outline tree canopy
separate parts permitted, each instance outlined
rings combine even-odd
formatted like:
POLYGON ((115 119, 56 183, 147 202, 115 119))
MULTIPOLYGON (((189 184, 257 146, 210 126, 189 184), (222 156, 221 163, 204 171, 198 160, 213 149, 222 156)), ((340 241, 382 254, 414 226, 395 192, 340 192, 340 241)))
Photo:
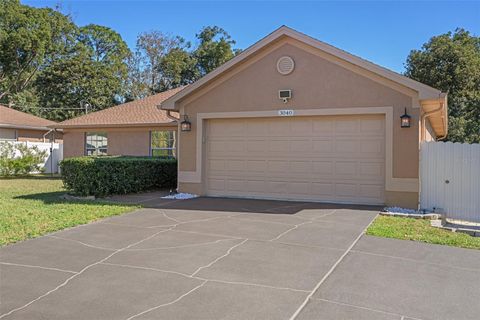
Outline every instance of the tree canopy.
POLYGON ((108 27, 92 24, 80 27, 75 24, 70 16, 52 8, 36 8, 23 5, 17 0, 0 0, 0 102, 20 110, 59 121, 83 114, 87 106, 89 111, 100 110, 125 101, 136 99, 191 83, 233 57, 237 51, 233 48, 234 42, 226 31, 216 26, 203 28, 197 36, 199 43, 196 49, 182 37, 168 35, 160 31, 144 32, 138 35, 136 47, 132 52, 119 34, 108 27))
POLYGON ((93 24, 78 28, 74 45, 67 53, 51 62, 38 76, 35 84, 38 90, 39 105, 48 110, 47 114, 50 119, 61 120, 82 114, 88 105, 90 111, 100 110, 111 106, 119 102, 124 93, 124 84, 128 72, 126 61, 130 51, 120 35, 111 29, 93 24))
POLYGON ((138 35, 136 49, 129 59, 129 66, 130 72, 128 81, 130 90, 126 99, 137 99, 153 93, 160 92, 191 83, 218 67, 235 56, 240 51, 233 48, 235 43, 227 32, 218 26, 206 26, 196 36, 199 45, 193 49, 191 43, 178 36, 171 36, 155 30, 142 33, 138 35))
POLYGON ((463 29, 458 29, 452 32, 433 37, 418 50, 412 50, 407 58, 406 67, 406 75, 416 80, 448 93, 449 125, 449 131, 447 139, 454 142, 480 143, 480 38, 463 29))
POLYGON ((15 99, 15 95, 20 94, 29 87, 35 78, 49 62, 55 59, 62 54, 70 41, 76 27, 71 21, 69 17, 49 8, 37 9, 22 5, 18 0, 0 0, 0 102, 10 102, 15 99))

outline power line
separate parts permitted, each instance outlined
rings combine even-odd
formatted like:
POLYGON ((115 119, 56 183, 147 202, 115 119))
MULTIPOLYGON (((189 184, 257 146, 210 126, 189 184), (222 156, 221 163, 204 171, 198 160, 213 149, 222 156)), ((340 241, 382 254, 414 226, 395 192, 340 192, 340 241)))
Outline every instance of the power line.
POLYGON ((65 108, 57 107, 59 108, 51 107, 28 107, 24 109, 39 109, 56 110, 85 110, 85 108, 65 108))

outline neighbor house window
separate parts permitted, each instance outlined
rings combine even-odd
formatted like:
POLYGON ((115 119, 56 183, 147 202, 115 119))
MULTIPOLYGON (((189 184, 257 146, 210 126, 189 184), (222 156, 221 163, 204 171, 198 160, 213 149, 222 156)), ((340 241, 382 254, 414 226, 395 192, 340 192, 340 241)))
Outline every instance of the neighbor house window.
POLYGON ((169 158, 176 157, 176 131, 151 131, 151 156, 156 157, 164 157, 169 158))
POLYGON ((107 133, 103 132, 88 132, 85 137, 86 155, 92 156, 101 155, 107 155, 107 133))

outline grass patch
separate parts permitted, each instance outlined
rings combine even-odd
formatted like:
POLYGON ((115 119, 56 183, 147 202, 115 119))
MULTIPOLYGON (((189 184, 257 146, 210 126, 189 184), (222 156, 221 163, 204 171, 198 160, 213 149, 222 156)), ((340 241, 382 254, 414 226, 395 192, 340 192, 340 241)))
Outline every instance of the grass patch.
POLYGON ((88 223, 106 217, 121 214, 138 208, 139 206, 123 205, 96 200, 74 201, 61 199, 60 196, 66 192, 60 178, 42 175, 28 177, 0 179, 0 246, 29 238, 37 237, 44 234, 78 225, 88 223))
POLYGON ((456 233, 432 227, 429 220, 398 217, 379 216, 367 230, 366 234, 368 235, 406 240, 412 240, 435 244, 474 249, 480 249, 480 237, 473 237, 469 235, 461 233, 456 233))

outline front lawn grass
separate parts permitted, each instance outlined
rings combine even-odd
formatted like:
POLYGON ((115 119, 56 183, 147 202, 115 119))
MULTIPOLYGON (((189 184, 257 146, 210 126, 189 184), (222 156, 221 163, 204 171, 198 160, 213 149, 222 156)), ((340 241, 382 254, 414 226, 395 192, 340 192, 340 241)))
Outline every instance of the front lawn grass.
POLYGON ((95 200, 75 201, 60 199, 65 192, 61 179, 47 176, 33 176, 22 178, 0 179, 0 246, 29 238, 37 237, 44 234, 66 228, 88 223, 106 217, 120 214, 139 208, 136 206, 122 205, 95 200))
POLYGON ((428 243, 475 249, 480 249, 480 237, 473 237, 469 235, 461 233, 456 233, 430 226, 430 220, 397 217, 379 216, 367 230, 366 234, 368 235, 406 240, 422 241, 428 243))

